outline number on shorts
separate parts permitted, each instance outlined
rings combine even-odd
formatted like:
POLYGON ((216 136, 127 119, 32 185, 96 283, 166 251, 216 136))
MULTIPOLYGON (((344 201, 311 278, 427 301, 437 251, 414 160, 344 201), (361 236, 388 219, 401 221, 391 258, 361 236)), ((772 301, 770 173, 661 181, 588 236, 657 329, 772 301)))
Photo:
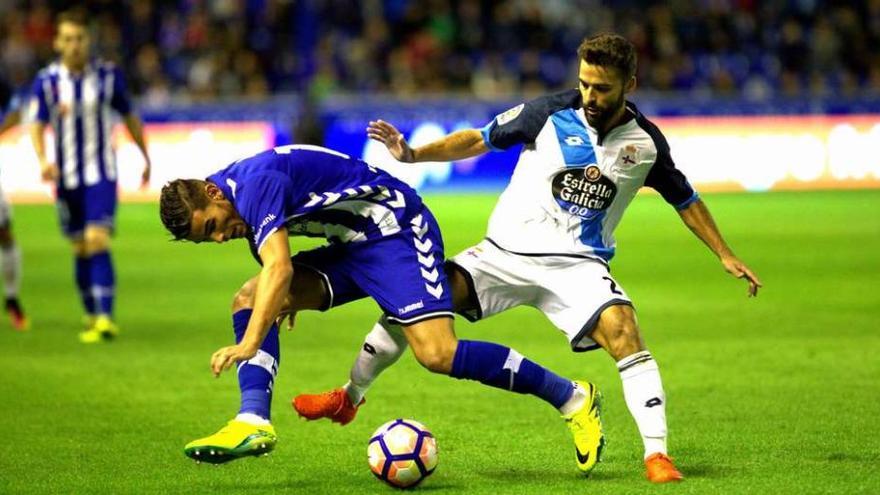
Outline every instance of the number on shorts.
POLYGON ((617 289, 617 285, 615 281, 609 277, 603 275, 602 279, 607 280, 610 284, 610 288, 611 292, 618 295, 622 295, 623 293, 617 289))

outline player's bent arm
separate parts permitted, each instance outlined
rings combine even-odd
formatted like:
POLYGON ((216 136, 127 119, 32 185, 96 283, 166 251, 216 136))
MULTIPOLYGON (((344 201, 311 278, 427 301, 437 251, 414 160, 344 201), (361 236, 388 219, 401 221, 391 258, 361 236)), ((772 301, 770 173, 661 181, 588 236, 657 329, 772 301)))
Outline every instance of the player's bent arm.
POLYGON ((263 262, 263 267, 258 277, 254 300, 254 307, 247 328, 240 344, 247 350, 256 353, 273 323, 281 310, 288 293, 293 274, 293 270, 288 242, 288 234, 285 228, 281 228, 266 238, 259 254, 263 262))
POLYGON ((18 125, 21 121, 21 110, 9 111, 5 116, 3 120, 0 124, 0 136, 8 130, 18 125))
POLYGON ((46 157, 44 141, 44 132, 46 127, 45 123, 37 121, 31 124, 30 131, 31 140, 36 154, 41 165, 42 166, 47 161, 46 157))
POLYGON ((136 113, 130 113, 124 116, 124 122, 133 140, 140 150, 148 164, 150 162, 146 146, 143 129, 143 125, 142 121, 136 113))
POLYGON ((711 249, 719 258, 726 271, 738 278, 744 278, 749 284, 749 296, 756 296, 758 289, 763 286, 756 275, 740 260, 736 256, 724 240, 710 212, 701 199, 696 200, 678 213, 689 229, 711 249))
POLYGON ((413 162, 452 161, 459 160, 480 155, 490 151, 483 139, 481 131, 476 129, 464 129, 452 133, 438 140, 420 147, 413 149, 413 162))

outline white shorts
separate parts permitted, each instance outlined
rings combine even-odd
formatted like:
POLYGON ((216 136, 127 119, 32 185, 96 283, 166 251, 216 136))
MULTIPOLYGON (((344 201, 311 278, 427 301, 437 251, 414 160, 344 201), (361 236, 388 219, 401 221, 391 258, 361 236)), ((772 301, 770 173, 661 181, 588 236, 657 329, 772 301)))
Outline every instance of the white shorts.
POLYGON ((476 294, 478 307, 472 311, 461 313, 465 318, 474 321, 491 316, 520 305, 532 306, 543 312, 568 338, 573 351, 578 352, 596 349, 600 346, 589 337, 603 310, 610 306, 619 304, 632 305, 631 301, 622 288, 611 276, 606 264, 599 260, 575 256, 514 254, 499 247, 489 240, 485 240, 453 257, 449 262, 463 270, 472 293, 476 294))
POLYGON ((10 226, 12 215, 11 207, 5 196, 5 195, 0 187, 0 228, 7 228, 10 226))

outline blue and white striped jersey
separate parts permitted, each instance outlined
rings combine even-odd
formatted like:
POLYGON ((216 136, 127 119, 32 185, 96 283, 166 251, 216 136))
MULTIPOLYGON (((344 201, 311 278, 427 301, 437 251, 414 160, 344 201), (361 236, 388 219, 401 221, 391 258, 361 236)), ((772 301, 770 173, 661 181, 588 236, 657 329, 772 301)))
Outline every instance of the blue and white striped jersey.
POLYGON ((500 197, 490 219, 487 237, 503 249, 522 254, 576 256, 611 260, 615 250, 614 231, 628 205, 643 185, 656 189, 667 202, 680 209, 688 206, 699 197, 684 176, 674 165, 667 142, 656 126, 645 118, 632 103, 626 102, 626 115, 622 122, 602 136, 586 122, 579 90, 569 90, 557 94, 541 97, 515 107, 497 116, 482 130, 485 144, 491 149, 506 149, 518 144, 525 144, 509 184, 500 197))
POLYGON ((82 73, 74 74, 58 60, 39 72, 32 86, 32 119, 51 125, 55 135, 55 158, 59 171, 59 186, 65 190, 72 190, 105 182, 115 183, 117 176, 115 156, 111 140, 113 117, 111 109, 124 116, 131 112, 131 104, 123 75, 113 64, 94 59, 87 64, 82 73))
POLYGON ((334 243, 356 242, 372 240, 399 233, 402 227, 409 228, 408 220, 422 209, 422 200, 412 188, 381 169, 377 169, 362 161, 332 150, 313 145, 290 145, 276 148, 240 160, 208 177, 209 181, 217 185, 249 226, 249 240, 255 253, 259 252, 266 239, 279 228, 285 227, 291 236, 299 235, 325 238, 334 243))

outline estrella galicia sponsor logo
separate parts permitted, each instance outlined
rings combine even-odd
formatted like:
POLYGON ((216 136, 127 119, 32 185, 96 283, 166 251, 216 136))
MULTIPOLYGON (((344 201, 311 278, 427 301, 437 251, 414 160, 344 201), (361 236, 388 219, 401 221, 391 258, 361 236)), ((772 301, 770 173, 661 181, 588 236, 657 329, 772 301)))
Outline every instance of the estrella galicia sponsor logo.
POLYGON ((609 178, 601 174, 600 170, 594 163, 586 167, 569 168, 557 173, 552 179, 552 194, 559 205, 565 210, 572 214, 585 218, 590 218, 607 209, 613 201, 617 193, 617 187, 609 178))
POLYGON ((417 301, 419 302, 413 303, 408 305, 403 308, 399 308, 399 313, 402 315, 410 312, 414 310, 424 308, 424 304, 422 300, 417 301))
POLYGON ((258 227, 254 236, 255 243, 259 239, 265 226, 266 226, 277 218, 275 214, 269 213, 263 220, 258 227))

